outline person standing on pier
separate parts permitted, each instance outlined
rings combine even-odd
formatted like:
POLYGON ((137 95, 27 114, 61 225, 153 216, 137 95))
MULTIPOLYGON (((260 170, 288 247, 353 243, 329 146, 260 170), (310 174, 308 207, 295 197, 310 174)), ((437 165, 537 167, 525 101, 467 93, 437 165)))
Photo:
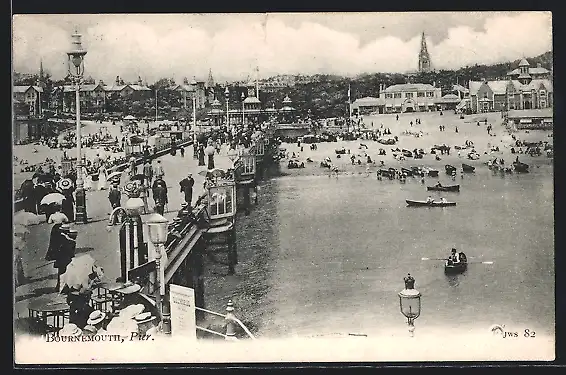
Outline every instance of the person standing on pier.
POLYGON ((149 187, 150 185, 151 187, 153 176, 153 168, 150 161, 148 160, 146 160, 143 167, 143 172, 145 180, 145 185, 149 187))
POLYGON ((153 197, 155 204, 155 211, 163 216, 165 210, 165 206, 166 206, 168 202, 167 191, 167 186, 165 182, 161 176, 156 176, 156 180, 154 182, 152 187, 153 197))
POLYGON ((153 176, 157 179, 161 179, 163 178, 165 173, 162 165, 161 164, 161 160, 157 160, 157 164, 154 169, 153 176))
POLYGON ((185 201, 188 205, 188 206, 192 206, 192 196, 193 192, 194 180, 191 173, 190 174, 189 172, 187 177, 180 181, 180 193, 184 193, 184 197, 185 201))

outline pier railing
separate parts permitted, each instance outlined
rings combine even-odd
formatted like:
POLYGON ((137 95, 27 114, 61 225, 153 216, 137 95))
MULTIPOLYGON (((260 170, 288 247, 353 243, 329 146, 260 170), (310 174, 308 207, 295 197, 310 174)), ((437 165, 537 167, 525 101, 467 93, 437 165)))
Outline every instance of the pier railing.
POLYGON ((239 326, 249 339, 255 340, 256 338, 251 332, 234 314, 234 309, 232 301, 229 301, 226 309, 227 313, 225 314, 221 314, 213 311, 198 307, 195 307, 195 309, 211 315, 219 317, 224 318, 225 323, 226 333, 223 333, 206 328, 198 325, 196 326, 197 330, 198 330, 222 337, 226 340, 239 340, 236 336, 236 327, 239 326))

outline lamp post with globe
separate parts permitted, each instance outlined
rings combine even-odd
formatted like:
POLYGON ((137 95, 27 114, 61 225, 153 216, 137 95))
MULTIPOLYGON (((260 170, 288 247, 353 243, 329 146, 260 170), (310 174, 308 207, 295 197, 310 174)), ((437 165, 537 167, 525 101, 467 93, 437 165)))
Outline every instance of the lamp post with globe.
POLYGON ((164 244, 167 240, 168 230, 168 220, 160 214, 155 213, 147 221, 149 236, 151 241, 154 245, 156 250, 156 256, 155 260, 157 277, 157 281, 158 287, 156 291, 156 304, 160 312, 162 321, 162 331, 166 334, 171 334, 171 330, 170 309, 166 291, 165 272, 164 272, 166 264, 161 262, 161 258, 165 255, 165 251, 164 244))
POLYGON ((82 174, 81 135, 80 106, 80 84, 84 74, 84 58, 87 52, 82 46, 81 35, 76 31, 72 36, 72 46, 71 50, 67 52, 68 58, 68 72, 70 77, 73 81, 75 86, 76 114, 76 130, 77 156, 76 173, 75 208, 76 212, 75 217, 77 223, 87 223, 86 200, 86 195, 84 189, 84 182, 82 174))
POLYGON ((409 330, 410 336, 413 337, 415 328, 414 325, 414 320, 420 316, 421 308, 421 293, 414 288, 415 280, 409 273, 404 279, 405 285, 405 289, 398 293, 400 300, 400 308, 401 312, 407 319, 409 330))
POLYGON ((226 108, 226 126, 228 131, 230 131, 229 111, 229 97, 230 93, 227 85, 225 89, 225 90, 226 108))

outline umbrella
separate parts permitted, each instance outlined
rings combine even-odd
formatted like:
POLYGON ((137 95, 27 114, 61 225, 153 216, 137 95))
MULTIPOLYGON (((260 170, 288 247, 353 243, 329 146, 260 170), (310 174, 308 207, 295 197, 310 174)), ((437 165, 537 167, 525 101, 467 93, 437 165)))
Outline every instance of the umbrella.
POLYGON ((215 178, 224 177, 226 173, 226 171, 222 169, 218 168, 214 168, 214 169, 208 171, 208 172, 211 176, 215 178))
POLYGON ((39 224, 43 219, 42 216, 38 215, 35 214, 30 212, 21 211, 14 215, 14 218, 13 223, 16 224, 20 224, 26 226, 39 224))
POLYGON ((62 201, 66 199, 65 196, 59 193, 50 193, 43 197, 43 198, 40 203, 40 205, 48 205, 54 203, 58 204, 62 204, 62 201))
POLYGON ((134 120, 137 118, 133 117, 135 116, 129 115, 125 117, 124 116, 124 120, 134 120))
POLYGON ((83 254, 72 259, 67 268, 66 272, 60 276, 61 284, 61 291, 65 285, 71 289, 80 290, 84 288, 88 288, 90 286, 89 281, 89 275, 96 271, 98 278, 103 276, 101 268, 97 266, 95 259, 88 254, 83 254))
POLYGON ((73 183, 71 179, 67 178, 62 178, 56 183, 56 187, 60 190, 64 191, 65 190, 71 189, 73 187, 73 183))
POLYGON ((114 172, 113 172, 109 174, 107 179, 110 180, 111 180, 118 177, 118 178, 121 177, 122 172, 118 171, 114 172))

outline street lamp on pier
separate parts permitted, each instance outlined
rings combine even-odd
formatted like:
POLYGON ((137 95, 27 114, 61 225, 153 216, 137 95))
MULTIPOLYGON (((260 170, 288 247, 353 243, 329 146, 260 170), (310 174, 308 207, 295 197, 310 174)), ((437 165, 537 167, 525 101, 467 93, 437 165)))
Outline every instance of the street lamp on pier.
POLYGON ((80 107, 80 84, 84 74, 84 58, 87 52, 83 47, 81 41, 81 35, 76 30, 72 37, 72 46, 71 50, 67 52, 68 58, 68 72, 75 85, 76 109, 76 132, 77 148, 76 181, 75 200, 76 222, 87 223, 86 200, 86 195, 84 189, 84 183, 82 173, 81 136, 80 107))
POLYGON ((242 104, 242 128, 246 127, 245 126, 245 112, 244 114, 245 105, 244 100, 245 102, 245 96, 243 92, 242 92, 241 96, 242 104))
POLYGON ((409 330, 410 336, 413 337, 415 328, 414 325, 414 320, 420 316, 421 308, 421 294, 414 288, 415 280, 409 273, 404 279, 405 285, 405 289, 398 293, 400 300, 400 308, 401 312, 407 319, 409 330))
POLYGON ((156 305, 157 305, 161 315, 163 333, 167 334, 171 334, 171 326, 169 304, 167 300, 165 280, 165 264, 161 264, 161 259, 165 251, 164 244, 166 242, 168 233, 168 220, 161 215, 155 213, 147 221, 149 236, 151 241, 155 246, 156 254, 155 265, 156 263, 157 282, 159 287, 156 291, 156 305))
POLYGON ((229 119, 229 94, 230 96, 229 90, 227 85, 225 89, 225 90, 226 108, 226 125, 228 130, 230 130, 229 127, 230 126, 229 119))
POLYGON ((192 107, 193 133, 193 157, 194 159, 198 159, 197 137, 196 118, 196 97, 197 96, 193 95, 192 100, 193 109, 192 107))

